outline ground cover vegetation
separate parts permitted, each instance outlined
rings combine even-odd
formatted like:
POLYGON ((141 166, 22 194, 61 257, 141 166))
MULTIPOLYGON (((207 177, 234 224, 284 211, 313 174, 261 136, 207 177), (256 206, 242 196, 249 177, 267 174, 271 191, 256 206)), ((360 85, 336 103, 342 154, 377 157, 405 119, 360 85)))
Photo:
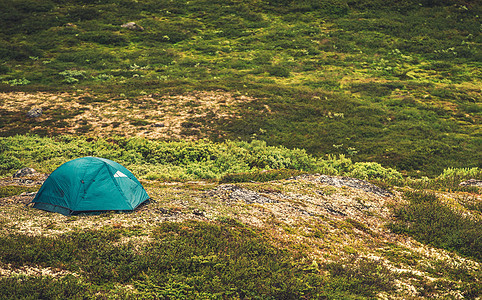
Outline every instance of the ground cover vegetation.
POLYGON ((424 242, 432 244, 437 247, 455 250, 465 255, 472 256, 480 260, 482 253, 481 237, 482 231, 482 223, 478 220, 460 214, 438 200, 436 195, 432 193, 422 192, 406 192, 406 198, 410 203, 397 210, 396 214, 400 221, 391 225, 394 231, 399 232, 407 233, 424 242))
MULTIPOLYGON (((10 0, 0 2, 0 18, 5 25, 0 29, 1 91, 50 92, 65 91, 94 94, 101 103, 118 97, 137 102, 144 95, 173 93, 180 94, 195 90, 219 90, 253 97, 257 100, 241 104, 235 116, 214 119, 193 116, 186 123, 185 137, 193 133, 188 124, 196 124, 201 130, 210 126, 209 138, 216 141, 239 138, 249 141, 253 136, 272 145, 282 145, 289 148, 302 148, 315 155, 346 154, 356 161, 375 161, 413 175, 438 175, 447 167, 480 167, 480 124, 481 114, 480 67, 481 55, 480 24, 481 6, 477 2, 455 1, 304 1, 216 1, 206 0, 184 1, 46 1, 10 0), (129 30, 120 26, 130 20, 142 26, 144 31, 129 30)), ((18 116, 7 109, 5 122, 15 122, 18 116)), ((85 120, 79 133, 91 134, 89 121, 85 120)), ((32 124, 27 123, 19 133, 31 129, 32 124)), ((54 134, 45 128, 42 134, 54 134)), ((146 124, 132 121, 139 126, 146 124)))
POLYGON ((401 199, 357 192, 351 188, 320 185, 310 180, 289 180, 237 183, 235 191, 248 191, 258 197, 268 197, 274 201, 247 204, 244 200, 233 201, 233 194, 224 194, 225 189, 234 186, 201 181, 177 182, 142 181, 154 201, 132 214, 105 213, 100 215, 67 217, 30 208, 14 199, 32 199, 26 196, 6 197, 0 203, 0 294, 2 299, 213 299, 369 299, 385 297, 447 298, 456 295, 475 300, 482 293, 480 255, 480 193, 454 192, 450 194, 414 191, 407 188, 394 188, 392 192, 405 191, 401 199), (387 208, 393 205, 393 213, 387 208))
POLYGON ((481 25, 482 7, 477 1, 419 0, 238 1, 202 0, 0 0, 0 189, 0 299, 343 299, 406 298, 479 299, 482 295, 482 203, 480 187, 460 185, 463 180, 482 180, 481 142, 481 25), (132 214, 108 213, 67 217, 26 207, 48 174, 63 163, 82 156, 99 156, 121 162, 141 180, 152 201, 132 214), (11 178, 15 171, 30 166, 39 172, 31 177, 11 178), (33 119, 25 115, 31 107, 42 107, 44 115, 33 119), (135 21, 142 29, 133 30, 120 26, 135 21), (358 178, 357 185, 349 185, 341 176, 358 178))
POLYGON ((311 263, 302 263, 302 258, 306 255, 301 252, 293 254, 285 249, 278 249, 268 243, 262 232, 230 219, 225 219, 211 224, 203 222, 165 223, 153 231, 152 241, 140 248, 131 243, 118 244, 123 235, 135 234, 136 228, 105 229, 94 231, 77 232, 57 237, 29 237, 21 235, 2 237, 0 252, 3 262, 18 266, 37 265, 67 269, 72 272, 82 272, 84 281, 71 274, 59 280, 32 278, 8 278, 0 280, 2 299, 19 299, 24 297, 51 298, 67 297, 77 299, 105 292, 106 283, 113 282, 133 285, 139 292, 135 295, 129 290, 115 290, 111 296, 140 299, 224 299, 228 298, 245 299, 288 299, 363 296, 369 297, 383 289, 392 290, 390 274, 387 269, 368 261, 353 262, 348 266, 333 262, 328 266, 331 276, 322 276, 309 267, 311 263), (378 271, 360 278, 355 277, 369 269, 378 271))
POLYGON ((470 179, 482 180, 482 170, 478 168, 448 168, 434 178, 423 177, 419 178, 405 177, 395 169, 385 167, 375 162, 356 162, 342 154, 319 158, 302 149, 290 149, 280 146, 268 146, 265 141, 254 140, 250 142, 238 141, 229 141, 217 143, 206 140, 196 141, 165 142, 133 137, 90 138, 84 137, 62 136, 54 138, 31 135, 0 138, 0 175, 11 175, 19 169, 28 166, 45 173, 50 173, 62 164, 72 159, 85 156, 93 156, 102 157, 116 161, 126 166, 139 178, 150 180, 167 181, 210 180, 224 182, 243 182, 254 181, 261 182, 288 178, 305 173, 317 173, 346 176, 367 180, 384 187, 396 186, 408 186, 419 189, 454 190, 476 192, 477 187, 459 186, 460 182, 470 179))
MULTIPOLYGON (((103 299, 108 296, 129 299, 203 299, 248 298, 252 299, 347 298, 362 299, 394 294, 412 295, 399 283, 414 284, 417 296, 428 297, 453 291, 472 299, 482 292, 478 262, 481 258, 480 235, 481 202, 479 188, 458 186, 462 180, 482 178, 480 169, 447 169, 435 178, 408 178, 377 163, 354 162, 343 156, 319 159, 303 150, 269 146, 259 140, 216 143, 207 140, 199 141, 167 142, 125 137, 97 138, 62 136, 55 138, 24 135, 0 138, 2 177, 26 166, 33 167, 42 173, 50 173, 61 164, 74 158, 90 155, 113 159, 127 166, 143 182, 154 202, 136 214, 121 216, 109 213, 98 216, 59 217, 27 207, 17 199, 31 199, 26 194, 39 189, 38 184, 22 185, 20 180, 8 185, 0 184, 1 231, 0 236, 0 274, 14 270, 18 275, 0 276, 1 297, 7 299, 42 298, 103 299), (351 176, 369 180, 393 193, 407 189, 402 200, 390 205, 394 217, 377 216, 387 210, 374 195, 354 195, 346 186, 337 188, 292 180, 317 172, 324 174, 351 176), (395 243, 390 231, 404 239, 411 236, 422 244, 447 250, 450 258, 426 257, 404 244, 395 243), (237 190, 268 204, 235 204, 212 191, 222 191, 223 183, 238 184, 237 190), (314 197, 332 197, 325 213, 310 208, 314 197), (307 220, 292 212, 292 221, 285 221, 286 213, 269 205, 281 202, 300 212, 307 220), (449 200, 435 196, 433 191, 455 193, 449 200), (249 220, 264 215, 263 225, 249 220), (357 214, 340 211, 353 206, 357 214), (338 205, 339 198, 354 201, 338 205), (277 200, 266 200, 271 195, 279 195, 277 200), (300 244, 289 238, 307 240, 300 244), (192 221, 192 215, 202 217, 192 221), (324 255, 313 255, 322 250, 324 255), (456 255, 465 255, 469 261, 456 255)), ((314 207, 324 207, 326 199, 314 207)))

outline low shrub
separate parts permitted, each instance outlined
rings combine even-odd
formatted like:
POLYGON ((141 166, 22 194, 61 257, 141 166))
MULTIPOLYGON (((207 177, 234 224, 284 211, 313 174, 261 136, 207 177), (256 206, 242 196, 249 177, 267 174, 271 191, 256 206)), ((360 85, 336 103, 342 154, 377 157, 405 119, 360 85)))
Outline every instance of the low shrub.
POLYGON ((349 176, 366 180, 376 179, 381 180, 379 179, 390 180, 402 180, 402 174, 394 169, 390 168, 386 168, 378 163, 372 162, 357 162, 352 166, 352 170, 347 174, 349 176))
POLYGON ((404 197, 409 203, 395 210, 396 221, 389 226, 394 232, 399 233, 407 234, 419 241, 437 247, 458 252, 482 261, 482 223, 459 213, 440 201, 435 194, 418 191, 411 191, 405 193, 404 197))
POLYGON ((267 67, 266 71, 272 76, 279 77, 289 77, 291 72, 289 68, 287 66, 279 65, 274 65, 267 67))
POLYGON ((264 141, 254 140, 250 142, 236 141, 228 141, 221 143, 215 143, 205 140, 193 142, 170 142, 154 141, 141 138, 128 138, 114 137, 107 139, 64 136, 56 138, 42 138, 34 136, 16 136, 14 137, 0 138, 0 147, 4 147, 4 154, 0 156, 1 165, 0 170, 4 174, 15 171, 21 166, 28 165, 45 172, 51 172, 63 163, 74 158, 85 156, 99 156, 117 161, 132 170, 136 175, 151 179, 173 180, 178 179, 221 179, 225 181, 265 181, 286 178, 306 172, 352 176, 362 179, 394 180, 402 177, 396 170, 382 167, 379 163, 354 163, 343 155, 322 159, 314 157, 302 149, 290 149, 280 146, 268 146, 264 141))
POLYGON ((53 268, 76 272, 80 277, 67 276, 54 280, 49 277, 4 278, 0 280, 0 295, 2 299, 15 299, 26 298, 36 295, 40 298, 56 299, 65 298, 81 299, 100 291, 120 292, 121 298, 138 298, 161 299, 182 298, 186 299, 213 298, 311 299, 361 296, 374 297, 377 292, 391 290, 391 274, 381 265, 365 259, 350 259, 322 266, 308 259, 306 254, 272 245, 264 232, 260 229, 242 224, 232 219, 220 219, 215 222, 186 221, 182 222, 165 222, 153 229, 150 241, 145 244, 119 243, 121 237, 133 234, 139 228, 101 228, 97 230, 74 231, 60 236, 27 236, 18 234, 0 238, 0 261, 15 267, 30 265, 53 268), (120 291, 111 287, 118 285, 133 285, 135 289, 120 291), (321 271, 323 267, 330 272, 328 276, 321 271))
POLYGON ((21 86, 30 84, 30 81, 25 78, 20 78, 22 79, 14 79, 2 81, 2 83, 7 84, 11 86, 21 86))
POLYGON ((66 83, 71 84, 79 82, 79 80, 84 79, 86 78, 85 73, 85 71, 81 70, 66 70, 58 74, 64 77, 64 80, 62 80, 66 83))
POLYGON ((433 189, 449 191, 449 190, 453 190, 469 192, 478 192, 478 188, 474 186, 459 185, 464 181, 471 179, 482 180, 482 170, 476 167, 474 168, 448 168, 444 170, 442 174, 432 179, 425 177, 417 179, 410 178, 405 181, 407 185, 417 189, 433 189))
MULTIPOLYGON (((19 160, 19 159, 12 155, 10 155, 0 154, 0 175, 3 175, 14 170, 16 171, 24 166, 24 163, 19 160)), ((4 148, 2 143, 0 141, 0 149, 1 151, 3 147, 4 148)))
POLYGON ((43 277, 34 276, 30 277, 25 276, 15 277, 5 277, 0 279, 0 298, 5 300, 24 299, 85 299, 84 297, 88 295, 94 297, 94 292, 89 292, 89 285, 85 283, 80 279, 71 275, 59 278, 59 279, 47 276, 43 277))
POLYGON ((327 263, 325 267, 330 272, 331 276, 330 280, 328 284, 333 292, 329 294, 328 299, 351 299, 352 294, 360 297, 366 297, 371 298, 381 291, 389 291, 395 289, 394 282, 395 276, 381 261, 374 261, 369 259, 353 256, 338 262, 327 263))

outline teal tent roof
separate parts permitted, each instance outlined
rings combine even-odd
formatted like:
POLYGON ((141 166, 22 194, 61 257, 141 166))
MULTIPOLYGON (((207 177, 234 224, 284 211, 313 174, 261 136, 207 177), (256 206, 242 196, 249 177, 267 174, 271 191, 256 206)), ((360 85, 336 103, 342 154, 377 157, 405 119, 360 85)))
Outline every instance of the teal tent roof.
POLYGON ((32 201, 33 207, 44 210, 55 212, 67 215, 108 211, 131 211, 150 198, 140 183, 131 172, 121 165, 113 161, 107 159, 94 157, 83 157, 65 163, 56 169, 46 180, 35 197, 32 201))

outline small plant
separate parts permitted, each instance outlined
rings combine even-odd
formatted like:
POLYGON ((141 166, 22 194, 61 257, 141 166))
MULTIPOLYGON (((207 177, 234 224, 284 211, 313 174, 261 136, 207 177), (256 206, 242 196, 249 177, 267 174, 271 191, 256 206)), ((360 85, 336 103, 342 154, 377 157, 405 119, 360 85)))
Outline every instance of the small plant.
POLYGON ((291 73, 290 69, 288 67, 281 65, 273 65, 267 68, 267 72, 272 76, 279 77, 289 77, 291 73))
POLYGON ((111 80, 115 77, 113 75, 105 74, 100 74, 92 78, 96 81, 106 81, 111 80))
POLYGON ((85 73, 85 71, 81 70, 66 70, 58 74, 64 77, 64 80, 62 80, 66 83, 73 84, 79 82, 80 79, 82 79, 86 78, 85 73))
POLYGON ((24 78, 20 78, 22 79, 14 79, 2 81, 2 83, 7 84, 11 86, 22 86, 30 84, 30 81, 24 78))
MULTIPOLYGON (((19 159, 12 155, 10 155, 0 154, 0 175, 4 175, 8 172, 17 170, 24 166, 24 164, 19 159)), ((0 142, 0 151, 6 151, 8 148, 4 146, 4 144, 0 142)))

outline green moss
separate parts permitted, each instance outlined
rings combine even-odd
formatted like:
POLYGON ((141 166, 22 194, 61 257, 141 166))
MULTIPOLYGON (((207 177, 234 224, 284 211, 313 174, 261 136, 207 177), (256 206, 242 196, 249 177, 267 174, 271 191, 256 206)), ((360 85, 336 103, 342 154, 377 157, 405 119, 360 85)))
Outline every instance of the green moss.
POLYGON ((34 187, 16 186, 1 186, 0 189, 0 198, 8 197, 12 196, 19 195, 26 192, 34 192, 38 191, 39 187, 38 186, 34 187))
MULTIPOLYGON (((304 149, 317 156, 328 154, 354 154, 354 161, 373 161, 402 170, 411 175, 436 175, 448 167, 476 167, 479 139, 476 128, 480 123, 480 91, 472 87, 480 85, 481 41, 479 31, 480 3, 451 3, 444 1, 310 1, 280 0, 262 4, 257 1, 230 1, 221 5, 219 1, 193 0, 120 2, 50 1, 40 4, 24 0, 15 0, 1 4, 0 13, 5 25, 0 30, 1 90, 27 92, 78 89, 86 89, 100 96, 122 93, 126 95, 181 93, 194 90, 221 90, 253 96, 258 100, 240 106, 237 116, 214 120, 211 140, 219 141, 219 136, 231 139, 250 140, 254 134, 269 144, 304 149), (145 31, 133 31, 120 27, 126 21, 134 21, 144 27, 145 31), (58 75, 66 71, 85 71, 85 77, 58 75), (273 113, 265 112, 266 105, 273 113), (260 127, 267 132, 260 135, 260 127)), ((2 131, 2 135, 24 134, 30 129, 20 126, 2 131)), ((185 135, 198 138, 198 132, 189 128, 184 131, 185 135)), ((56 134, 57 130, 39 129, 37 133, 56 134)))

